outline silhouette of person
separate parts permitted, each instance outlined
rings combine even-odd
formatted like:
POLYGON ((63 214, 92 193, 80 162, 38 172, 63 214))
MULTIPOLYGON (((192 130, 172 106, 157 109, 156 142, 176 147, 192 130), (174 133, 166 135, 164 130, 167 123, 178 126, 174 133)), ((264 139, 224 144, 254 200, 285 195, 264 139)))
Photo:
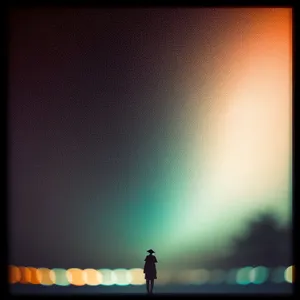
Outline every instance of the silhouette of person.
POLYGON ((145 259, 144 270, 146 282, 147 291, 148 293, 152 293, 153 291, 154 283, 154 279, 157 279, 157 275, 156 266, 157 260, 153 253, 156 253, 151 249, 150 248, 147 252, 150 254, 148 255, 147 255, 145 259))

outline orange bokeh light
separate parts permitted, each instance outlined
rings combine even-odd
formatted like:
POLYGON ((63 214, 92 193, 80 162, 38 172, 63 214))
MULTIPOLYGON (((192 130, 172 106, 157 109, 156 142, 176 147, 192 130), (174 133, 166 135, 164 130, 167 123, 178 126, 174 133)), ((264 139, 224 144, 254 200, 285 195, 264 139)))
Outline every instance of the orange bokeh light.
POLYGON ((131 279, 130 284, 135 285, 141 285, 145 284, 145 280, 144 276, 143 269, 137 268, 133 269, 131 269, 129 270, 131 277, 131 279))
POLYGON ((38 270, 40 275, 41 281, 40 283, 43 285, 51 285, 55 284, 55 273, 51 270, 47 268, 39 268, 38 270))
POLYGON ((19 282, 20 282, 21 278, 21 272, 19 268, 15 266, 11 265, 10 267, 9 265, 9 283, 12 284, 19 282))
POLYGON ((29 268, 25 267, 19 267, 19 268, 21 275, 20 283, 25 284, 29 284, 31 281, 31 272, 29 268))
POLYGON ((70 284, 78 286, 82 286, 86 284, 84 276, 84 274, 83 270, 76 268, 72 268, 68 270, 67 271, 67 277, 70 284))
POLYGON ((30 270, 31 274, 30 283, 33 284, 41 284, 41 273, 37 268, 29 267, 28 269, 30 270))
POLYGON ((85 269, 83 272, 83 274, 84 280, 87 285, 94 286, 101 284, 102 280, 102 274, 98 271, 94 269, 85 269))

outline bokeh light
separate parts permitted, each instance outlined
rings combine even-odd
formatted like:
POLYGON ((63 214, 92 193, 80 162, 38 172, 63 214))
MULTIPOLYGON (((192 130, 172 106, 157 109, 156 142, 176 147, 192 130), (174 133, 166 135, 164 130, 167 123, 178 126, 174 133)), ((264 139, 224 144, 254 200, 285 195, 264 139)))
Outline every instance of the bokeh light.
POLYGON ((236 281, 237 283, 242 285, 246 285, 250 283, 250 272, 252 269, 252 267, 245 267, 240 269, 239 269, 236 275, 236 281))
POLYGON ((285 280, 285 276, 284 278, 286 268, 282 266, 280 267, 278 267, 274 269, 273 270, 271 274, 271 280, 275 283, 280 284, 278 283, 283 283, 285 280))
POLYGON ((70 284, 67 277, 67 270, 66 270, 62 268, 55 268, 51 270, 54 272, 55 276, 55 284, 61 286, 66 286, 70 285, 70 284))
POLYGON ((30 282, 32 284, 41 284, 41 274, 39 270, 36 268, 30 267, 27 269, 29 269, 31 273, 30 282))
POLYGON ((102 280, 102 275, 98 270, 92 269, 85 269, 83 272, 83 276, 86 284, 90 286, 96 286, 100 284, 101 284, 102 280))
POLYGON ((116 285, 125 286, 125 285, 129 285, 131 281, 131 275, 129 270, 125 269, 115 269, 114 271, 113 269, 113 274, 114 280, 116 285))
POLYGON ((226 282, 229 284, 236 284, 236 274, 237 276, 238 269, 235 268, 230 270, 229 271, 227 274, 226 282))
POLYGON ((145 284, 144 273, 143 274, 143 269, 139 268, 134 268, 129 270, 130 274, 130 284, 133 285, 141 285, 145 284))
POLYGON ((78 268, 71 268, 67 270, 67 278, 70 284, 77 286, 81 286, 85 285, 84 275, 83 270, 82 270, 78 268))
POLYGON ((41 276, 41 284, 47 286, 49 286, 55 284, 55 273, 51 270, 47 268, 40 268, 38 269, 41 276))
POLYGON ((9 268, 9 283, 12 284, 20 282, 21 278, 21 273, 20 269, 16 266, 10 265, 9 268))
MULTIPOLYGON (((19 282, 23 284, 39 284, 49 286, 55 284, 59 286, 68 286, 71 284, 77 286, 82 286, 86 285, 93 286, 97 286, 101 284, 105 286, 120 285, 118 286, 139 285, 144 285, 145 281, 143 269, 139 268, 130 269, 130 270, 122 268, 112 270, 110 269, 87 269, 83 270, 76 268, 71 268, 67 270, 60 268, 49 269, 47 268, 21 267, 9 265, 9 283, 12 284, 19 282)), ((270 282, 277 284, 285 282, 293 283, 295 274, 295 266, 284 267, 280 267, 270 270, 266 267, 262 266, 252 267, 249 266, 238 269, 225 270, 217 269, 213 270, 199 269, 185 270, 174 272, 164 270, 160 271, 158 278, 155 283, 159 285, 178 284, 189 285, 222 284, 220 283, 247 285, 251 283, 256 284, 265 284, 270 276, 270 282)))
POLYGON ((284 275, 284 277, 286 281, 286 282, 293 283, 294 281, 295 270, 294 266, 290 266, 285 270, 284 275))
POLYGON ((102 275, 102 285, 109 286, 114 285, 115 283, 115 279, 113 273, 113 271, 109 269, 100 269, 99 271, 102 275))
POLYGON ((20 283, 25 284, 26 284, 30 283, 31 279, 31 273, 29 268, 27 267, 19 267, 19 268, 21 275, 20 283))
POLYGON ((269 274, 269 270, 265 267, 261 266, 260 266, 253 268, 250 272, 250 276, 249 278, 252 283, 256 284, 260 284, 264 283, 267 279, 269 274))

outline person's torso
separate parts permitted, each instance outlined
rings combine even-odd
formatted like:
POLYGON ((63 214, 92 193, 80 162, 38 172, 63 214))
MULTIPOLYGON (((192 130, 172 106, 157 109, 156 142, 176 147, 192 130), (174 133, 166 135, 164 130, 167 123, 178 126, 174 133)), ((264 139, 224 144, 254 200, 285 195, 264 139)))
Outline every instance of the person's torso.
POLYGON ((146 257, 146 263, 145 261, 146 265, 151 265, 155 266, 156 259, 155 256, 151 255, 150 255, 146 257))

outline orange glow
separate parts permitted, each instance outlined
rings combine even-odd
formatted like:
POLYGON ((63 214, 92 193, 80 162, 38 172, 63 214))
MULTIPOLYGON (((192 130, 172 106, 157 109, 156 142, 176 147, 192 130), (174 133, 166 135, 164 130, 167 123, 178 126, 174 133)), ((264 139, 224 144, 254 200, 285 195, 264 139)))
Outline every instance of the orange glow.
POLYGON ((21 278, 21 272, 19 268, 15 266, 11 265, 10 267, 9 265, 9 283, 12 284, 19 282, 20 282, 21 278))
POLYGON ((217 93, 219 99, 223 99, 225 94, 230 96, 226 101, 220 100, 220 105, 223 109, 223 114, 215 115, 214 126, 215 143, 214 148, 215 168, 212 173, 217 174, 216 180, 224 190, 234 193, 245 191, 243 182, 252 182, 251 191, 263 192, 267 189, 287 183, 288 178, 286 165, 289 158, 291 143, 289 132, 291 127, 291 105, 292 93, 291 89, 292 79, 291 68, 292 64, 291 11, 287 9, 249 9, 249 14, 252 27, 242 38, 228 45, 229 50, 237 55, 230 65, 230 69, 233 79, 224 83, 217 93), (252 180, 259 175, 262 180, 252 180), (238 186, 241 191, 236 191, 238 186))
POLYGON ((51 270, 47 268, 38 268, 41 280, 41 284, 44 285, 51 285, 55 284, 55 273, 51 270))
POLYGON ((76 268, 72 268, 68 270, 67 271, 67 277, 70 284, 78 286, 82 286, 86 284, 85 279, 84 273, 83 270, 76 268))
POLYGON ((183 208, 181 212, 183 225, 175 235, 173 249, 177 244, 185 244, 188 249, 194 242, 195 235, 204 237, 202 242, 207 251, 214 248, 212 236, 217 240, 225 242, 231 235, 235 235, 245 223, 245 218, 260 211, 271 209, 285 223, 290 219, 291 209, 291 202, 289 194, 290 178, 290 166, 292 143, 291 135, 292 121, 292 20, 291 9, 280 8, 231 9, 232 23, 228 36, 210 63, 214 63, 213 74, 215 78, 209 79, 212 87, 205 88, 205 92, 198 86, 202 84, 203 69, 195 64, 195 75, 187 97, 190 105, 192 125, 186 126, 186 135, 191 136, 190 171, 191 177, 189 183, 190 187, 179 202, 178 207, 183 208), (242 23, 240 27, 236 24, 236 20, 242 23))
POLYGON ((27 284, 31 282, 31 272, 29 268, 25 267, 19 267, 20 273, 21 271, 21 276, 20 283, 25 284, 27 284))
POLYGON ((135 269, 131 269, 129 270, 131 277, 131 279, 130 284, 135 285, 141 285, 145 284, 144 274, 142 269, 137 268, 135 269))
POLYGON ((101 284, 102 280, 102 274, 100 274, 100 272, 94 269, 85 269, 83 272, 83 276, 85 283, 86 284, 91 286, 95 286, 101 284))
POLYGON ((33 284, 41 284, 41 274, 39 270, 35 268, 31 267, 27 269, 29 269, 30 270, 31 274, 31 279, 30 283, 33 284))

